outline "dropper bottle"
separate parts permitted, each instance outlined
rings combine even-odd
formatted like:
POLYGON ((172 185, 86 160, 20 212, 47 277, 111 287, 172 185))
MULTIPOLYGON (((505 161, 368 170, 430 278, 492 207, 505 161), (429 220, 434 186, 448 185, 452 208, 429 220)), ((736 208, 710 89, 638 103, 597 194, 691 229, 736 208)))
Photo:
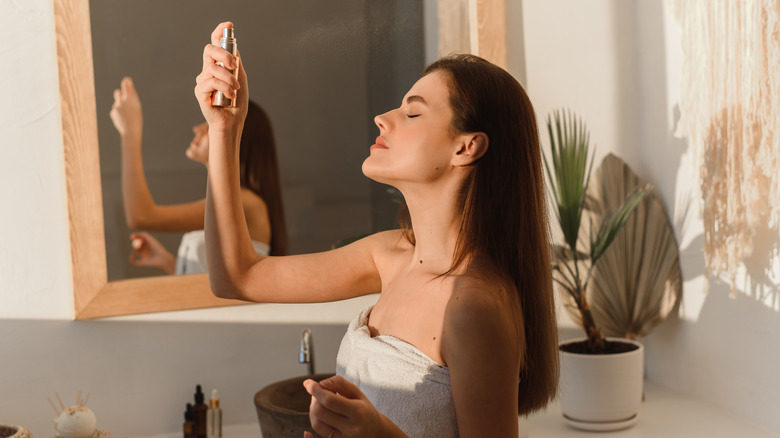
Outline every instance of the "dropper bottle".
POLYGON ((220 398, 219 400, 217 389, 213 389, 211 395, 209 406, 207 413, 207 438, 222 438, 222 411, 220 407, 220 398))
POLYGON ((207 406, 204 402, 204 395, 201 388, 201 384, 196 386, 195 401, 196 402, 193 406, 193 411, 194 431, 197 438, 206 438, 207 424, 207 406))
POLYGON ((184 438, 196 438, 194 431, 194 420, 193 422, 194 414, 192 408, 192 404, 187 402, 186 406, 186 410, 184 414, 185 421, 183 425, 183 434, 184 438))

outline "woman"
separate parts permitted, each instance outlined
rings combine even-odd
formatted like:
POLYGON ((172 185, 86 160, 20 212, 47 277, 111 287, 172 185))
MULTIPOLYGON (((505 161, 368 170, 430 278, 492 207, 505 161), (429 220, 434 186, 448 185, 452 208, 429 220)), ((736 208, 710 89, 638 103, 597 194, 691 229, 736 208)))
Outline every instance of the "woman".
MULTIPOLYGON (((155 204, 147 184, 143 166, 141 145, 142 131, 142 113, 140 100, 131 79, 127 77, 122 80, 120 89, 114 90, 114 103, 110 113, 113 123, 120 134, 122 147, 122 185, 126 219, 129 227, 149 231, 185 232, 176 258, 147 232, 131 233, 133 251, 129 259, 134 265, 156 267, 169 274, 186 274, 206 272, 205 262, 204 220, 205 198, 194 202, 170 205, 155 204)), ((266 255, 285 255, 287 250, 287 239, 274 138, 270 121, 264 110, 253 102, 249 102, 240 151, 240 192, 242 209, 256 252, 266 255)), ((185 153, 189 159, 208 166, 209 145, 208 124, 202 123, 193 128, 194 137, 185 153)))
POLYGON ((219 24, 204 52, 202 69, 194 92, 209 126, 211 148, 206 208, 206 236, 209 276, 213 292, 218 296, 258 302, 317 302, 338 300, 381 291, 376 305, 360 314, 349 326, 337 358, 338 376, 319 382, 308 380, 303 384, 312 396, 310 416, 314 431, 325 437, 410 436, 517 437, 517 416, 543 407, 553 398, 557 385, 557 337, 552 291, 543 178, 535 117, 531 105, 519 84, 503 70, 479 58, 466 55, 434 63, 403 99, 400 107, 374 118, 380 133, 362 167, 365 176, 397 188, 406 199, 405 229, 378 233, 333 251, 279 258, 258 256, 251 251, 249 233, 241 218, 239 179, 234 170, 248 90, 244 68, 236 79, 216 62, 235 69, 240 61, 215 45, 227 23, 219 24), (236 109, 213 108, 209 96, 217 90, 239 101, 236 109))

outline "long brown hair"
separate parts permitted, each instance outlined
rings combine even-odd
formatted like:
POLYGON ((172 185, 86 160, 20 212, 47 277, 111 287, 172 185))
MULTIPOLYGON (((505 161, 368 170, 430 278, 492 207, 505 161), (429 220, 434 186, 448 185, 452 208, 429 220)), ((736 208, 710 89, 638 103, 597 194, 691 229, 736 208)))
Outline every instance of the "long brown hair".
MULTIPOLYGON (((453 117, 452 128, 454 132, 483 132, 488 136, 489 146, 487 152, 473 164, 473 168, 464 181, 459 198, 462 216, 453 264, 446 275, 455 271, 469 256, 488 261, 509 283, 510 291, 516 293, 515 302, 519 308, 517 332, 522 354, 518 403, 518 412, 524 414, 543 408, 556 394, 559 376, 557 327, 554 304, 545 187, 536 119, 533 107, 521 85, 506 71, 477 56, 469 55, 454 55, 439 60, 427 67, 424 74, 436 71, 444 72, 447 78, 453 117)), ((399 214, 399 222, 410 242, 414 244, 408 209, 403 204, 399 214)))
POLYGON ((269 217, 271 230, 270 255, 286 255, 288 248, 288 240, 283 207, 279 169, 273 132, 270 120, 265 111, 258 105, 250 99, 240 143, 240 184, 256 193, 266 204, 269 217))

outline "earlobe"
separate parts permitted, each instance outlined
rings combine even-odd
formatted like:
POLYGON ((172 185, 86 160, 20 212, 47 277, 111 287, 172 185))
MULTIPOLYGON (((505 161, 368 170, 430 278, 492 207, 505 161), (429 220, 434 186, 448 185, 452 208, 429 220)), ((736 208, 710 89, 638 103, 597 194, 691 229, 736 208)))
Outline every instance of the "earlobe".
POLYGON ((486 134, 480 132, 478 133, 471 133, 464 135, 463 140, 458 150, 454 156, 453 161, 453 166, 464 166, 472 164, 484 155, 487 151, 489 144, 489 140, 486 134))

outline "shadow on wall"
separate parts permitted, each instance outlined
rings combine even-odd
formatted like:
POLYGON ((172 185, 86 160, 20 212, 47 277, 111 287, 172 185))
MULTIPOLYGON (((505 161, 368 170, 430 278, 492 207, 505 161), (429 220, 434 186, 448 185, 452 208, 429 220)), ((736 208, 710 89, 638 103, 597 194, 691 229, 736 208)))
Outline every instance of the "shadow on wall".
POLYGON ((745 260, 746 274, 744 284, 738 286, 750 297, 780 314, 780 239, 777 235, 777 230, 770 229, 767 223, 762 223, 755 231, 756 237, 754 241, 753 254, 745 260))
POLYGON ((675 312, 642 342, 648 347, 646 358, 646 376, 658 383, 694 397, 710 402, 775 433, 780 433, 780 419, 776 415, 780 378, 776 365, 780 360, 780 318, 777 312, 743 294, 738 294, 735 299, 729 297, 729 285, 725 283, 711 284, 708 290, 685 290, 685 294, 704 294, 704 301, 697 320, 687 320, 675 312))
MULTIPOLYGON (((220 391, 224 425, 258 423, 253 401, 255 392, 270 383, 306 373, 306 366, 297 362, 303 325, 251 323, 121 322, 107 320, 79 321, 16 320, 0 320, 0 351, 3 357, 0 378, 0 422, 25 426, 35 436, 52 436, 54 412, 46 399, 58 392, 66 404, 73 403, 79 391, 91 393, 87 406, 95 412, 98 428, 110 432, 115 436, 149 436, 180 431, 186 403, 192 402, 196 384, 201 384, 207 395, 213 387, 220 391)), ((306 324, 315 333, 319 371, 334 372, 336 353, 347 324, 306 324)))

